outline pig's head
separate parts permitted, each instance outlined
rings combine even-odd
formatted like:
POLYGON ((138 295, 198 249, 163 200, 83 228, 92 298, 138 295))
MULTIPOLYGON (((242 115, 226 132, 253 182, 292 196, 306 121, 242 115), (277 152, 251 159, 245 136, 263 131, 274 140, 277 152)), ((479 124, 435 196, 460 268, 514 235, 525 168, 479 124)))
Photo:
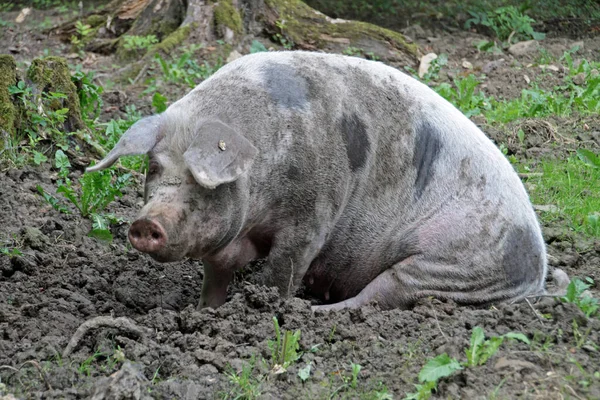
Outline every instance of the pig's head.
POLYGON ((231 241, 239 231, 245 211, 241 196, 243 184, 241 177, 249 170, 258 151, 247 139, 229 126, 217 119, 205 120, 188 124, 185 119, 172 117, 168 110, 163 114, 144 118, 133 125, 104 159, 94 166, 87 168, 86 173, 109 168, 120 156, 143 154, 149 154, 149 165, 146 178, 144 199, 145 203, 137 219, 130 227, 129 240, 135 248, 150 255, 160 262, 176 261, 186 257, 201 258, 231 241))

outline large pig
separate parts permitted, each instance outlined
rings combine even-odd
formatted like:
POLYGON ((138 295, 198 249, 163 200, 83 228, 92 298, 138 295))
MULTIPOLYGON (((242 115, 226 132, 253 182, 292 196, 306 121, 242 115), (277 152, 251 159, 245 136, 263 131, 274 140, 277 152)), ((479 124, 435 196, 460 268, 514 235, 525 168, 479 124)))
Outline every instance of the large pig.
POLYGON ((497 148, 468 118, 422 83, 381 63, 350 57, 307 52, 270 52, 246 56, 228 64, 161 114, 144 118, 131 127, 107 156, 87 171, 106 169, 123 155, 149 154, 144 206, 128 234, 133 247, 164 263, 189 257, 203 260, 204 278, 199 307, 218 307, 226 301, 227 288, 235 271, 257 258, 268 258, 258 281, 277 287, 283 296, 292 295, 301 284, 326 304, 316 309, 355 308, 375 300, 382 308, 409 307, 418 299, 428 295, 465 304, 488 304, 543 293, 546 273, 546 254, 540 228, 527 194, 515 171, 497 148))

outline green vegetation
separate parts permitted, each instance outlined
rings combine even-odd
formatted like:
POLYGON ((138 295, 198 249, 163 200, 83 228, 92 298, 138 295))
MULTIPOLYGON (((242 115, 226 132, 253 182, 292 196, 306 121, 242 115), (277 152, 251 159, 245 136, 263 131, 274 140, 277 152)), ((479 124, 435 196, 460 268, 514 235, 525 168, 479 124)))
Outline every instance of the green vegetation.
POLYGON ((124 42, 122 47, 127 50, 144 50, 150 48, 154 44, 158 43, 158 38, 154 35, 141 36, 131 35, 124 35, 123 38, 124 42))
POLYGON ((600 223, 599 219, 600 201, 600 194, 598 190, 592 190, 590 182, 600 182, 600 168, 594 168, 578 157, 573 156, 563 160, 546 159, 534 167, 528 168, 524 163, 526 172, 541 173, 541 176, 533 176, 528 179, 530 195, 534 204, 553 205, 557 208, 541 212, 541 218, 544 223, 558 223, 566 226, 571 230, 593 236, 600 237, 600 223))
POLYGON ((72 35, 70 39, 72 44, 78 52, 82 53, 86 43, 86 41, 90 35, 93 31, 93 29, 90 25, 82 23, 81 21, 77 21, 75 25, 76 35, 72 35))
POLYGON ((155 55, 155 59, 159 66, 162 72, 162 77, 165 83, 185 84, 192 88, 205 79, 217 71, 222 65, 222 61, 219 60, 214 66, 207 61, 200 65, 192 57, 192 52, 184 52, 178 59, 166 60, 158 54, 155 55))
POLYGON ((491 337, 486 340, 484 330, 477 326, 473 328, 469 347, 465 349, 466 361, 460 362, 444 353, 437 356, 427 361, 421 370, 418 376, 419 384, 415 385, 417 392, 407 394, 404 400, 425 400, 429 399, 435 389, 436 390, 438 382, 442 379, 449 376, 466 367, 471 368, 485 364, 498 351, 500 347, 506 339, 513 339, 521 341, 526 344, 530 344, 529 340, 524 334, 510 332, 504 335, 491 337))
POLYGON ((532 26, 535 22, 534 19, 526 15, 519 9, 513 6, 507 6, 484 12, 469 11, 471 18, 466 21, 465 28, 468 29, 472 26, 481 25, 491 30, 497 39, 503 42, 508 42, 508 45, 518 41, 531 39, 540 40, 544 38, 545 34, 534 31, 532 26))
POLYGON ((573 279, 568 286, 566 295, 560 299, 564 302, 576 304, 588 318, 598 316, 600 316, 600 300, 592 296, 588 290, 594 285, 594 281, 591 278, 587 277, 585 282, 577 278, 573 279))
POLYGON ((300 329, 294 332, 286 331, 281 332, 277 318, 273 316, 273 321, 275 333, 275 340, 269 340, 267 344, 271 352, 271 365, 272 371, 283 372, 293 363, 299 359, 302 355, 302 353, 298 353, 300 336, 300 329))
MULTIPOLYGON (((62 194, 65 200, 75 206, 83 218, 89 218, 92 222, 92 229, 89 235, 102 239, 111 240, 112 236, 109 229, 110 223, 120 222, 117 218, 111 215, 100 214, 116 197, 122 196, 121 190, 128 185, 131 174, 124 174, 116 177, 108 170, 82 175, 78 181, 78 188, 74 185, 69 176, 71 165, 68 158, 61 149, 56 151, 55 158, 55 166, 59 171, 59 179, 56 194, 62 194)), ((70 213, 64 202, 51 195, 38 185, 37 190, 48 203, 59 212, 70 213)))

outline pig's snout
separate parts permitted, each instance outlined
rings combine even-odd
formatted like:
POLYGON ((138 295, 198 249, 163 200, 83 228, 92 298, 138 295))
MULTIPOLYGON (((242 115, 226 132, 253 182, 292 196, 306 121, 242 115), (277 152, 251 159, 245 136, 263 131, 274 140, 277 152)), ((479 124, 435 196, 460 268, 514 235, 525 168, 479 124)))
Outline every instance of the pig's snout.
POLYGON ((154 253, 163 249, 167 241, 167 234, 159 222, 148 219, 142 219, 134 222, 129 229, 129 239, 134 248, 140 251, 148 253, 154 253))

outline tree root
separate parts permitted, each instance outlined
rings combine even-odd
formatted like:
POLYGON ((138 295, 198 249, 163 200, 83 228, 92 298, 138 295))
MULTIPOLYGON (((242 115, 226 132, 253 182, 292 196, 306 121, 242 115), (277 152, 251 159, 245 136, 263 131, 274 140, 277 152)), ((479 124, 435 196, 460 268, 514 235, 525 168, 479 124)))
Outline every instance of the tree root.
POLYGON ((84 337, 91 330, 102 328, 112 328, 122 331, 126 334, 135 338, 143 338, 149 335, 151 331, 149 329, 136 325, 131 319, 124 317, 115 318, 107 316, 98 316, 83 323, 76 331, 63 352, 62 357, 66 358, 77 348, 84 337))

